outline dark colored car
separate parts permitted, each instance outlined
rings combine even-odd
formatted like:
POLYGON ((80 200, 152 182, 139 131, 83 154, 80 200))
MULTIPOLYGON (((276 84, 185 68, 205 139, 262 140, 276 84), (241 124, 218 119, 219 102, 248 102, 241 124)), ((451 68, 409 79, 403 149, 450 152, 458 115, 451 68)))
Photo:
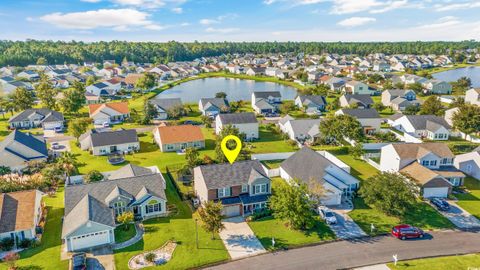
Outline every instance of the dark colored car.
POLYGON ((449 204, 446 200, 439 198, 433 198, 429 200, 438 210, 443 211, 448 211, 450 209, 450 205, 449 204))
POLYGON ((185 120, 187 121, 184 121, 184 125, 201 125, 201 123, 199 122, 189 120, 185 120))
POLYGON ((399 239, 404 240, 410 238, 423 238, 424 234, 423 230, 420 229, 407 224, 401 224, 403 225, 398 225, 392 228, 391 234, 395 237, 399 239))
POLYGON ((86 254, 84 253, 77 253, 72 255, 72 260, 71 258, 72 264, 72 270, 85 270, 86 268, 86 254))

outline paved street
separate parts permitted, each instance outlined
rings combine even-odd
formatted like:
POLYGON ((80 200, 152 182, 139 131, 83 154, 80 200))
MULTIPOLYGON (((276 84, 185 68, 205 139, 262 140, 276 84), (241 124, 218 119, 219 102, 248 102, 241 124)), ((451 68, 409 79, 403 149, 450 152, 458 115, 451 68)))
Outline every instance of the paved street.
POLYGON ((398 254, 398 260, 404 260, 434 256, 441 256, 480 252, 480 234, 473 232, 451 231, 444 231, 440 232, 434 232, 420 240, 410 240, 402 241, 389 236, 384 236, 347 241, 343 241, 273 253, 252 257, 209 268, 218 270, 225 269, 273 269, 277 270, 284 269, 340 269, 351 268, 375 264, 380 264, 392 261, 392 254, 398 254))
POLYGON ((262 245, 252 231, 249 226, 242 217, 235 217, 223 221, 225 228, 219 234, 224 243, 226 248, 230 255, 231 259, 237 259, 258 254, 266 252, 262 245))

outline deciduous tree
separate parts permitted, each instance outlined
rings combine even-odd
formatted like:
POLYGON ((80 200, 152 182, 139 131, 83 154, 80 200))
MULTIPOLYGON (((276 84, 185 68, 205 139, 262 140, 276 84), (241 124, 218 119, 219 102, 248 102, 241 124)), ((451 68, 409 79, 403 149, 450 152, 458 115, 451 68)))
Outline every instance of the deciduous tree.
POLYGON ((212 201, 207 201, 203 206, 199 208, 198 212, 202 223, 202 227, 208 232, 212 233, 212 239, 215 239, 215 233, 219 233, 224 227, 222 220, 223 219, 222 212, 223 205, 219 202, 216 203, 212 201))
POLYGON ((452 119, 454 128, 464 133, 469 135, 474 134, 480 132, 480 107, 474 105, 468 104, 459 107, 458 111, 454 112, 452 119))
POLYGON ((422 115, 435 115, 440 116, 444 114, 444 110, 443 106, 441 102, 437 96, 429 96, 425 101, 421 107, 420 111, 418 112, 422 115))

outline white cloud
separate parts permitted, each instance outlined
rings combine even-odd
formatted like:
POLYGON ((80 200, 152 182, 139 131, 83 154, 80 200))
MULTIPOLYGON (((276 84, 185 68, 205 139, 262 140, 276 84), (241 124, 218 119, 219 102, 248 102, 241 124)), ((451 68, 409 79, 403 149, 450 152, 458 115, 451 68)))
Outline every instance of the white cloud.
POLYGON ((219 23, 219 21, 214 19, 202 19, 198 22, 203 25, 208 25, 215 24, 219 23))
POLYGON ((185 23, 181 23, 180 26, 185 27, 186 26, 190 26, 191 24, 187 22, 183 22, 185 23))
POLYGON ((435 22, 434 23, 422 25, 417 28, 422 29, 429 29, 438 28, 438 29, 442 28, 444 29, 449 27, 458 25, 462 23, 457 17, 451 16, 446 16, 439 19, 435 22))
POLYGON ((435 4, 434 6, 434 10, 439 12, 448 11, 458 10, 465 9, 476 8, 480 7, 480 1, 469 1, 467 2, 453 3, 435 4))
POLYGON ((217 33, 226 34, 235 32, 239 31, 239 28, 218 28, 208 27, 205 31, 209 33, 217 33))
POLYGON ((173 10, 171 11, 177 14, 179 14, 183 13, 183 8, 179 7, 177 7, 175 8, 170 9, 173 10))
POLYGON ((85 30, 99 28, 110 28, 116 31, 125 31, 131 29, 128 27, 142 27, 151 30, 159 30, 158 26, 148 19, 149 15, 148 13, 139 11, 134 9, 101 9, 83 12, 61 13, 52 13, 40 17, 41 20, 49 23, 61 28, 70 29, 78 29, 85 30))
POLYGON ((154 9, 162 7, 165 5, 165 2, 161 0, 110 0, 114 3, 124 6, 132 6, 144 9, 154 9))
POLYGON ((353 17, 346 19, 339 22, 337 24, 341 26, 348 27, 354 27, 363 25, 377 21, 375 20, 377 19, 370 17, 353 17))
POLYGON ((93 3, 97 3, 103 1, 101 0, 81 0, 82 2, 93 3))
POLYGON ((409 0, 265 0, 264 4, 270 5, 276 3, 287 3, 292 6, 309 5, 329 2, 332 5, 331 10, 331 14, 347 14, 361 12, 378 13, 382 13, 396 9, 400 8, 415 7, 421 6, 419 3, 413 4, 409 3, 409 0))
POLYGON ((228 14, 221 15, 215 18, 207 19, 208 18, 202 19, 198 22, 202 25, 209 26, 207 25, 217 24, 223 21, 228 20, 232 20, 236 18, 238 18, 238 14, 232 13, 226 13, 228 14))

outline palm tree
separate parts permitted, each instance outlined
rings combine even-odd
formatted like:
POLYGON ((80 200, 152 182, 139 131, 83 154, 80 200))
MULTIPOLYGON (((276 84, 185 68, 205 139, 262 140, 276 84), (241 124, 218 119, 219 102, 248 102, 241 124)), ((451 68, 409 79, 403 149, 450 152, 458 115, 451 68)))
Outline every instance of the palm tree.
POLYGON ((77 162, 76 158, 72 153, 68 152, 64 152, 58 159, 57 162, 65 173, 66 180, 68 181, 70 180, 70 176, 77 171, 77 162))

